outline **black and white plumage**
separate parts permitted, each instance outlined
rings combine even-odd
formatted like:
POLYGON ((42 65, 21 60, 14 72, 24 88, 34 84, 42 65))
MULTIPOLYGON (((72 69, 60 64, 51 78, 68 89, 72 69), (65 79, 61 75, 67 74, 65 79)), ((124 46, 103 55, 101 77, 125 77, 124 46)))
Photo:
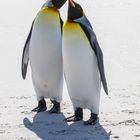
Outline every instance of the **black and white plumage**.
MULTIPOLYGON (((101 81, 107 95, 108 91, 107 84, 105 76, 103 58, 103 54, 98 42, 95 34, 91 25, 89 21, 85 15, 81 6, 77 3, 72 0, 69 0, 68 17, 67 21, 64 23, 63 30, 63 39, 62 43, 64 69, 65 76, 69 94, 76 113, 77 107, 78 108, 86 108, 90 110, 92 114, 91 116, 92 116, 97 119, 99 117, 95 117, 95 116, 99 114, 100 95, 101 85, 101 81)), ((93 120, 88 122, 93 122, 94 118, 93 120)), ((77 116, 76 114, 74 115, 77 116)))
POLYGON ((62 53, 62 30, 63 22, 60 16, 59 8, 67 1, 65 0, 48 0, 42 7, 40 11, 38 13, 33 22, 28 36, 23 50, 22 61, 22 73, 23 79, 25 79, 27 71, 28 61, 30 60, 31 69, 32 73, 32 78, 35 91, 36 91, 37 97, 38 102, 39 102, 45 98, 48 98, 59 103, 60 103, 62 99, 63 79, 63 74, 62 53))

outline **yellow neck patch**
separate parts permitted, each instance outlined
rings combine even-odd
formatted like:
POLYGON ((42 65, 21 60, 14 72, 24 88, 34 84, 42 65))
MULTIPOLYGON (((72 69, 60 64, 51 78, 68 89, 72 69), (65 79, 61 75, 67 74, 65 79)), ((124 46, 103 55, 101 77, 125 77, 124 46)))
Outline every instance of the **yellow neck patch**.
POLYGON ((74 29, 72 30, 79 28, 80 25, 78 23, 70 21, 66 21, 64 24, 64 28, 67 29, 74 29))
POLYGON ((58 13, 58 12, 57 8, 53 8, 45 7, 41 9, 40 12, 41 13, 58 13))

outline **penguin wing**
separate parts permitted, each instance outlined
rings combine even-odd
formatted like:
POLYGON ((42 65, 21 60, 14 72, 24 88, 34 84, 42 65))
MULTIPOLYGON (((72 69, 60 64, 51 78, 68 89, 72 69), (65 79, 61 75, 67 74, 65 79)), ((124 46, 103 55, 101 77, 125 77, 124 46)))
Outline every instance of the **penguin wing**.
POLYGON ((103 54, 98 42, 95 34, 92 30, 93 29, 88 28, 90 29, 88 29, 90 37, 90 42, 91 46, 95 53, 97 57, 97 61, 100 74, 102 83, 103 85, 103 87, 107 95, 108 95, 108 89, 105 75, 104 68, 103 54))
POLYGON ((97 59, 98 66, 101 78, 101 79, 103 86, 104 90, 108 96, 108 89, 105 75, 104 68, 103 54, 98 42, 95 34, 92 28, 90 23, 86 17, 84 16, 83 18, 76 20, 74 21, 78 23, 79 23, 81 27, 85 33, 89 41, 92 48, 96 55, 97 59))
MULTIPOLYGON (((63 33, 62 28, 63 30, 63 21, 61 17, 60 18, 61 31, 61 35, 63 33)), ((59 14, 59 16, 60 16, 60 15, 59 14)))
POLYGON ((22 57, 22 76, 24 80, 26 77, 27 70, 29 58, 29 50, 30 40, 32 32, 34 21, 33 22, 31 28, 26 41, 24 47, 22 57))

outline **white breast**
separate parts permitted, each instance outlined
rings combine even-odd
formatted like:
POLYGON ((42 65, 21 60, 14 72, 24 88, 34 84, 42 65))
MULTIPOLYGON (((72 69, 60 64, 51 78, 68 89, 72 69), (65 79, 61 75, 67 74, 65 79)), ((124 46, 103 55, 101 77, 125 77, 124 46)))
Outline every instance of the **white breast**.
POLYGON ((36 19, 33 29, 30 43, 30 47, 29 54, 31 65, 33 72, 39 74, 39 76, 44 77, 47 75, 49 76, 50 75, 51 77, 51 73, 55 72, 53 71, 56 71, 56 67, 58 70, 62 65, 62 52, 61 54, 62 49, 62 45, 61 32, 59 16, 52 16, 51 13, 44 13, 46 14, 39 15, 36 19), (47 73, 49 74, 46 74, 47 73))
POLYGON ((33 81, 36 85, 36 87, 38 86, 41 90, 45 90, 46 92, 46 88, 49 88, 49 90, 55 90, 55 93, 56 95, 57 93, 56 92, 60 92, 57 90, 59 89, 62 82, 63 69, 62 66, 62 46, 61 29, 60 24, 59 13, 55 13, 53 14, 50 12, 40 12, 36 18, 33 28, 30 44, 29 57, 32 71, 33 81))

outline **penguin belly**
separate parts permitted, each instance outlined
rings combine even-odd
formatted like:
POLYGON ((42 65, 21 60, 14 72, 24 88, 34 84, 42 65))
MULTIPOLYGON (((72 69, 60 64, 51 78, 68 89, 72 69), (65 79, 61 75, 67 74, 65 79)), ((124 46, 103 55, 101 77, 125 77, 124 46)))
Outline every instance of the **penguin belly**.
POLYGON ((64 69, 66 80, 68 91, 72 102, 74 107, 75 108, 79 107, 84 108, 91 110, 91 112, 98 114, 99 112, 100 91, 101 87, 101 82, 97 63, 97 59, 95 54, 90 45, 89 41, 84 32, 78 23, 70 22, 66 22, 63 27, 63 57, 64 69))
POLYGON ((52 8, 43 8, 38 14, 35 20, 34 24, 31 38, 30 42, 29 57, 31 66, 32 74, 32 78, 35 90, 36 91, 38 100, 40 100, 42 97, 49 98, 52 100, 56 100, 56 101, 60 102, 62 98, 63 77, 62 58, 62 47, 61 28, 60 21, 59 12, 52 8))

